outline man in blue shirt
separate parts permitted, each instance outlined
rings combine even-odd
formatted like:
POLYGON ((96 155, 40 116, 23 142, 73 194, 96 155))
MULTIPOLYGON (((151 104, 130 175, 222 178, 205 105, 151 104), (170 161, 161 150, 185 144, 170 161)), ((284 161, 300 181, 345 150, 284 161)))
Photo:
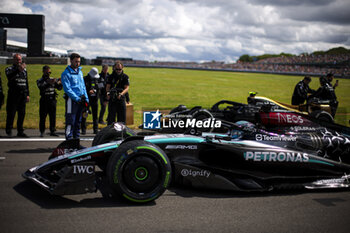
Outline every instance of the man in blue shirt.
POLYGON ((67 67, 61 76, 61 81, 65 92, 66 106, 66 111, 65 115, 66 125, 65 136, 67 140, 80 137, 80 127, 83 107, 86 102, 88 103, 89 101, 80 65, 80 55, 76 53, 72 53, 70 56, 71 65, 67 67))

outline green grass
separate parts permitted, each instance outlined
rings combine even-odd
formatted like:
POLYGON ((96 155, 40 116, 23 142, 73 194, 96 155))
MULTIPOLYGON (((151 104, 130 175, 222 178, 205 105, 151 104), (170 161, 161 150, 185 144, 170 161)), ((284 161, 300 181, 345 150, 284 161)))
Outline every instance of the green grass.
MULTIPOLYGON (((250 73, 242 73, 211 71, 185 70, 177 69, 142 68, 125 68, 125 73, 129 75, 130 79, 130 93, 131 101, 134 105, 134 127, 142 123, 142 109, 170 109, 180 104, 185 104, 188 108, 198 105, 205 107, 210 107, 217 101, 224 99, 245 103, 249 91, 257 91, 259 95, 268 97, 281 102, 290 103, 292 93, 295 85, 303 77, 282 75, 250 73)), ((40 78, 42 65, 27 65, 29 79, 30 91, 30 97, 31 99, 26 108, 26 116, 24 124, 25 128, 38 128, 39 116, 39 91, 36 85, 36 80, 40 78)), ((341 79, 336 91, 337 96, 340 103, 336 117, 336 122, 348 126, 350 117, 350 80, 341 79)), ((58 96, 57 113, 57 124, 58 128, 64 128, 64 106, 63 91, 60 91, 58 96)), ((51 65, 52 73, 52 77, 59 77, 65 68, 63 65, 51 65)), ((7 66, 0 64, 0 71, 2 74, 2 82, 6 96, 7 90, 7 81, 4 70, 7 66)), ((0 111, 0 127, 4 129, 6 116, 5 104, 0 111)), ((316 89, 320 86, 317 78, 314 78, 309 87, 316 89)), ((88 73, 92 66, 83 66, 83 71, 84 75, 88 73)), ((91 121, 90 115, 87 122, 91 121)))

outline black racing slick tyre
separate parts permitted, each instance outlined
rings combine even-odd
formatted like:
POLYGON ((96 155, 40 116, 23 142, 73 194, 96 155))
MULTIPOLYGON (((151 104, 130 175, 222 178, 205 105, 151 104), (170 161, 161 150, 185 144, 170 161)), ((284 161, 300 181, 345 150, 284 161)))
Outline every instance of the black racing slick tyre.
POLYGON ((134 131, 124 125, 120 123, 115 123, 110 125, 109 125, 104 128, 96 134, 92 143, 92 146, 94 146, 110 142, 115 140, 119 140, 124 139, 131 136, 135 136, 136 134, 134 131))
POLYGON ((334 117, 333 119, 332 115, 325 111, 320 110, 316 110, 312 112, 311 112, 310 116, 311 116, 319 120, 324 121, 329 123, 333 123, 334 121, 334 117))
POLYGON ((153 144, 142 140, 133 140, 121 144, 117 150, 113 153, 108 162, 107 169, 107 177, 111 188, 114 194, 132 202, 145 203, 155 200, 164 193, 170 182, 171 176, 171 165, 167 156, 160 148, 153 144))

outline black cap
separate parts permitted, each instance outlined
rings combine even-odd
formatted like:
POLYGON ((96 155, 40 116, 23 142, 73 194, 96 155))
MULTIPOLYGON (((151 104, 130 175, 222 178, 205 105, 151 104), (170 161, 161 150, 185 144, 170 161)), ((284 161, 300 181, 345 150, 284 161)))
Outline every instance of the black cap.
POLYGON ((333 77, 333 74, 332 73, 328 73, 327 75, 327 79, 329 77, 333 77))

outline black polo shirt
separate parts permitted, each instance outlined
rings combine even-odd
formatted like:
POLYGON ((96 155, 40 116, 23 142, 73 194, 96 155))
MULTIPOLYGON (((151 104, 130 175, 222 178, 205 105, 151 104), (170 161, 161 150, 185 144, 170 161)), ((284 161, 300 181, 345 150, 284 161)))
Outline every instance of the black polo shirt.
POLYGON ((129 79, 128 75, 126 75, 123 71, 122 73, 118 75, 114 70, 113 73, 109 76, 107 77, 107 81, 106 83, 111 85, 110 89, 115 88, 119 88, 124 90, 125 85, 130 85, 129 83, 129 79))

